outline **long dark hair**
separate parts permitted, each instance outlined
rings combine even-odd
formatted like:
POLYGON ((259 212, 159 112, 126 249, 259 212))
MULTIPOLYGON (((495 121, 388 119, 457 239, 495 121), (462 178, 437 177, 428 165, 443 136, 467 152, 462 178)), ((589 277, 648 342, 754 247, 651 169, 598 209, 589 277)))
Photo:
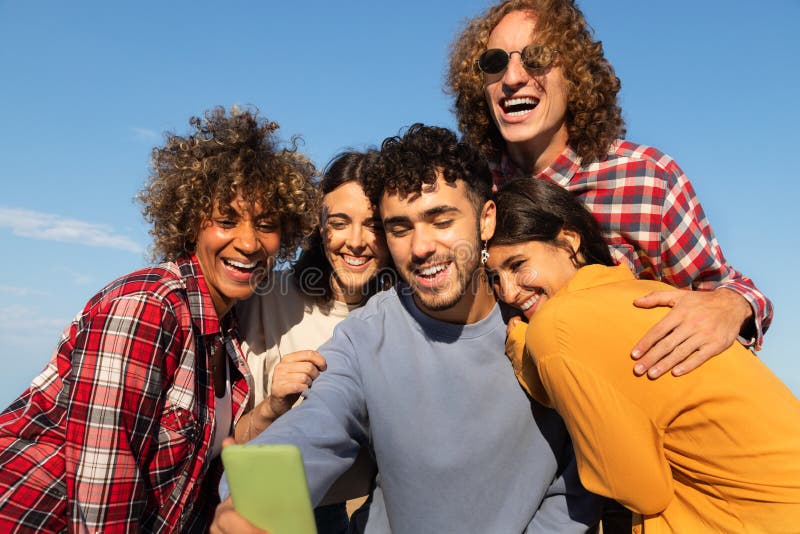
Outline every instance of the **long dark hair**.
MULTIPOLYGON (((333 298, 331 283, 333 271, 325 252, 321 230, 318 226, 309 237, 302 253, 293 266, 295 283, 303 293, 321 298, 325 303, 333 298)), ((327 166, 319 183, 319 188, 322 195, 328 194, 346 183, 356 182, 365 190, 365 178, 367 168, 374 163, 377 157, 377 151, 371 149, 364 152, 354 151, 343 152, 334 157, 327 166)), ((365 288, 365 299, 375 293, 392 285, 397 277, 392 266, 387 266, 380 270, 365 288)), ((373 211, 377 212, 377 207, 373 205, 373 211)))
POLYGON ((611 266, 615 265, 597 222, 584 205, 567 190, 556 184, 545 180, 525 178, 512 181, 494 195, 494 199, 497 205, 495 233, 488 245, 509 245, 532 241, 543 242, 567 249, 578 266, 597 264, 611 266), (557 238, 561 230, 571 230, 580 236, 580 248, 575 252, 557 238), (577 262, 577 254, 583 255, 583 262, 577 262))

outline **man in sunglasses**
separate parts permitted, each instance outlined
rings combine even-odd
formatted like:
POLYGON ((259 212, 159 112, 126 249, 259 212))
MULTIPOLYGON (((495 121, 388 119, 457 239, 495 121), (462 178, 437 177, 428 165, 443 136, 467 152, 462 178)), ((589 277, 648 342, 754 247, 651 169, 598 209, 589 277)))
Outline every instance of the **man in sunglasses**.
POLYGON ((671 370, 674 375, 685 374, 730 346, 737 337, 746 345, 759 349, 772 317, 772 304, 748 279, 727 263, 689 181, 676 163, 668 156, 655 149, 620 139, 626 133, 616 97, 621 85, 603 54, 601 43, 593 40, 581 11, 572 0, 506 0, 471 21, 455 41, 447 80, 448 90, 454 95, 457 120, 466 140, 481 151, 491 163, 496 188, 515 178, 552 180, 578 195, 599 221, 614 259, 629 266, 641 278, 662 280, 678 288, 693 289, 658 292, 636 300, 639 307, 672 306, 672 311, 632 348, 635 374, 656 378, 671 370))

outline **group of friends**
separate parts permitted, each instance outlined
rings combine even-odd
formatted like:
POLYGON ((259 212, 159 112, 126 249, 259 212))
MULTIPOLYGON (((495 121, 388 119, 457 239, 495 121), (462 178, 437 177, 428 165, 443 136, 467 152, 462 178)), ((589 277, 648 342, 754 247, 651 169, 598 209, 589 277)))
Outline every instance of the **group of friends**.
POLYGON ((216 108, 190 120, 192 130, 153 149, 150 181, 138 197, 151 227, 155 265, 119 278, 97 293, 67 327, 47 367, 0 416, 0 530, 4 532, 259 532, 233 509, 219 455, 229 443, 290 444, 300 447, 319 532, 594 532, 602 518, 603 532, 798 532, 800 528, 800 402, 755 354, 772 319, 772 305, 750 280, 727 263, 689 182, 676 162, 656 149, 627 141, 617 97, 620 83, 574 0, 505 0, 470 21, 454 41, 447 80, 462 137, 444 128, 414 123, 376 148, 339 154, 320 175, 295 146, 280 143, 276 125, 252 110, 216 108), (365 495, 367 501, 351 515, 344 502, 365 495))

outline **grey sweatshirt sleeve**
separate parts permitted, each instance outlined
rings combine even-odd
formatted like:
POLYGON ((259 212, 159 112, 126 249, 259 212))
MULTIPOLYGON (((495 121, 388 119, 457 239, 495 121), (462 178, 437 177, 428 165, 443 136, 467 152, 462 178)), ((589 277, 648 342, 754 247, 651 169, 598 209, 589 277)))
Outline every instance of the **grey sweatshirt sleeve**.
MULTIPOLYGON (((358 360, 349 328, 355 320, 351 318, 338 325, 332 338, 318 350, 327 361, 327 368, 314 382, 300 405, 293 408, 277 420, 261 434, 249 442, 253 444, 291 444, 299 447, 302 455, 312 501, 316 507, 330 487, 353 463, 362 444, 367 444, 368 428, 367 413, 358 365, 358 360)), ((224 476, 220 485, 220 495, 223 500, 230 494, 224 476)))
POLYGON ((574 533, 584 533, 598 523, 602 512, 603 499, 598 496, 587 491, 581 483, 578 474, 576 458, 570 440, 558 461, 564 467, 549 487, 532 521, 528 527, 525 533, 548 533, 555 532, 567 534, 574 533))

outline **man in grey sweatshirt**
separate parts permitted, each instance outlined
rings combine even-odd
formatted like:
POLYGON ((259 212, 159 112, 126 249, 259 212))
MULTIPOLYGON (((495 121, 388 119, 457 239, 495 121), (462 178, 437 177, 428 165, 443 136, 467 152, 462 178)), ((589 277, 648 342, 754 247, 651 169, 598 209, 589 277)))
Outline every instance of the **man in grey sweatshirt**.
MULTIPOLYGON (((596 524, 601 502, 581 487, 568 435, 558 414, 531 401, 518 384, 504 350, 505 327, 481 262, 481 247, 494 231, 495 205, 490 199, 492 178, 480 157, 448 130, 416 124, 402 136, 386 139, 367 185, 368 196, 379 207, 388 247, 403 282, 375 297, 337 326, 333 338, 319 349, 328 366, 307 392, 304 402, 281 417, 250 443, 292 443, 301 449, 313 503, 318 503, 332 483, 350 467, 362 444, 372 449, 379 473, 364 532, 371 533, 446 533, 585 532, 596 524)), ((212 532, 240 532, 249 527, 225 500, 217 510, 212 532)), ((223 480, 220 496, 227 498, 227 485, 223 480)))

